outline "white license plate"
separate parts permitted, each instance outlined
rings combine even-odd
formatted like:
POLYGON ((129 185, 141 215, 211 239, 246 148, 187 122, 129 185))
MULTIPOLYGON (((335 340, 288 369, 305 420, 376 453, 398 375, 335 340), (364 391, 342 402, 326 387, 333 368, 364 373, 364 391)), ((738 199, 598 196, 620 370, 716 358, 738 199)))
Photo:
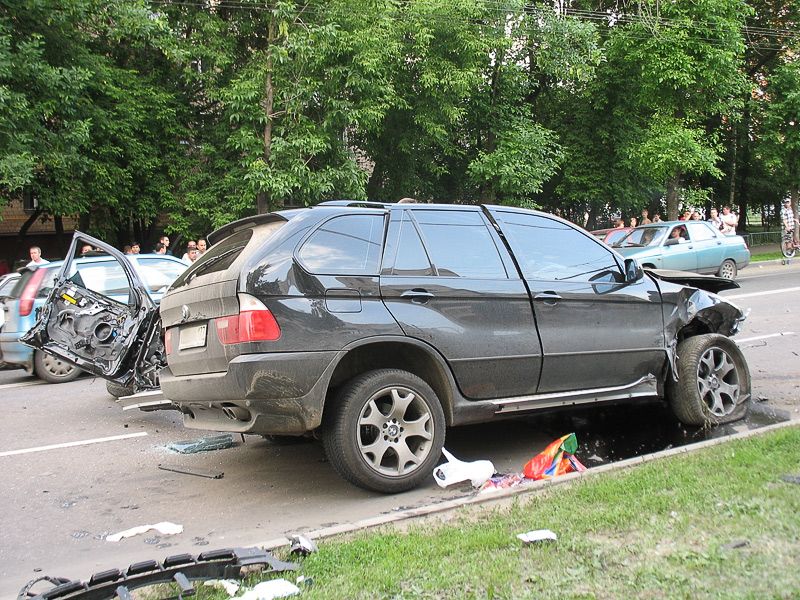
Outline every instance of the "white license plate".
POLYGON ((202 324, 200 325, 195 325, 185 326, 180 328, 180 335, 179 350, 184 350, 193 348, 204 347, 206 344, 206 338, 207 324, 202 324))

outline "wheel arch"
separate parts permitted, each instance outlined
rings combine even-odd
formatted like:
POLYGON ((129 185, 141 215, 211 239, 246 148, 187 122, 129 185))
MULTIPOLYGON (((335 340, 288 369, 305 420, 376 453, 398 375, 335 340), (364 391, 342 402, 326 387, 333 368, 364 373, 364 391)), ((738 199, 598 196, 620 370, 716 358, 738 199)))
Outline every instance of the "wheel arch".
POLYGON ((404 370, 414 374, 422 379, 433 389, 441 403, 447 425, 452 425, 454 409, 458 394, 454 378, 444 358, 434 349, 421 341, 407 338, 386 337, 382 336, 357 342, 345 348, 345 352, 340 358, 329 379, 323 412, 343 384, 361 374, 369 371, 386 368, 404 370))

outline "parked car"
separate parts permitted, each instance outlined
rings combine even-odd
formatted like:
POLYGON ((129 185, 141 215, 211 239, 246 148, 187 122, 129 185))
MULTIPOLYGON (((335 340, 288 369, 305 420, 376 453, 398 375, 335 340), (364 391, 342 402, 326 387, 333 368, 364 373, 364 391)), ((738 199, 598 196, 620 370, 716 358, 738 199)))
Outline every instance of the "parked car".
POLYGON ((590 233, 608 245, 614 245, 614 243, 620 240, 634 228, 631 227, 618 227, 614 228, 610 228, 591 231, 590 233))
MULTIPOLYGON (((20 273, 8 273, 0 276, 0 303, 4 301, 10 294, 20 276, 20 273)), ((0 328, 1 330, 4 323, 4 312, 0 309, 0 328)))
POLYGON ((643 266, 662 269, 681 270, 715 274, 726 279, 734 280, 739 270, 747 266, 750 260, 750 252, 742 236, 724 235, 709 223, 704 221, 672 221, 641 226, 629 232, 625 237, 613 244, 614 248, 626 258, 636 258, 643 266))
POLYGON ((65 265, 36 324, 23 341, 94 373, 143 390, 141 370, 159 356, 166 358, 159 377, 162 394, 182 412, 188 428, 279 436, 319 435, 333 467, 352 484, 389 494, 411 488, 430 476, 445 441, 445 428, 558 407, 649 398, 667 398, 681 422, 693 425, 727 422, 744 416, 750 397, 750 375, 742 353, 731 339, 745 317, 739 307, 708 291, 739 287, 733 282, 695 274, 647 272, 584 231, 559 218, 539 212, 499 206, 347 203, 343 201, 250 217, 225 226, 208 236, 211 248, 174 282, 160 304, 160 319, 135 270, 120 253, 76 232, 75 240, 103 246, 123 266, 131 287, 131 304, 114 302, 78 285, 65 265))
MULTIPOLYGON (((6 366, 24 369, 51 383, 59 383, 74 380, 81 372, 70 363, 32 348, 20 342, 19 338, 33 326, 36 320, 36 313, 46 302, 56 276, 65 262, 57 261, 31 268, 23 268, 14 287, 3 303, 4 325, 0 333, 0 352, 6 366)), ((67 260, 71 280, 91 290, 120 302, 127 302, 129 294, 128 279, 118 260, 108 254, 67 260)), ((169 286, 187 267, 188 263, 171 256, 151 254, 125 255, 125 260, 139 275, 149 297, 158 302, 169 286)))

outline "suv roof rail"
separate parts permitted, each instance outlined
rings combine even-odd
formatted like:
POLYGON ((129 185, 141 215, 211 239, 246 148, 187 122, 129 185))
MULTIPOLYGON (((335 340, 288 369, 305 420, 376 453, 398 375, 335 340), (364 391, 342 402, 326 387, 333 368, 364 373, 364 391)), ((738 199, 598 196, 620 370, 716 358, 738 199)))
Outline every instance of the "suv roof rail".
POLYGON ((391 204, 371 201, 334 200, 319 202, 316 206, 342 206, 349 207, 372 208, 378 208, 383 209, 388 208, 391 204))

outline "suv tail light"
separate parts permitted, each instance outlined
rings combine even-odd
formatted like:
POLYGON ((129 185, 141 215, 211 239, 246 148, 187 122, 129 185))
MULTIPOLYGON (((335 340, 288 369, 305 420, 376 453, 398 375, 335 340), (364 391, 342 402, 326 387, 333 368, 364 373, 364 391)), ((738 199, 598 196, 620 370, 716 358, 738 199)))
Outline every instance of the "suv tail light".
POLYGON ((37 268, 32 275, 25 286, 20 296, 19 305, 19 312, 20 316, 28 316, 32 311, 35 299, 40 288, 41 284, 48 269, 42 268, 37 268))
POLYGON ((240 293, 238 297, 240 306, 238 315, 233 315, 215 319, 217 334, 222 344, 228 345, 248 342, 271 341, 279 340, 281 334, 281 330, 273 315, 260 300, 247 294, 240 293))

